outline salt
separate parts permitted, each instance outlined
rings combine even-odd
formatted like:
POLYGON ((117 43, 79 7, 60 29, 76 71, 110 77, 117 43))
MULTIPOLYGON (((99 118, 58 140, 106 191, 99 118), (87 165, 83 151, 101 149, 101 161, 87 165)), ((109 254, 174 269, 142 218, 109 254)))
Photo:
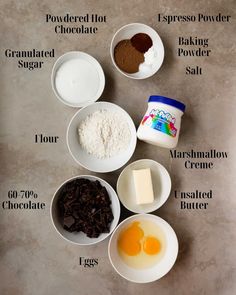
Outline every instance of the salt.
POLYGON ((147 73, 151 71, 157 56, 157 53, 153 45, 144 55, 144 62, 139 65, 139 71, 143 73, 147 73))

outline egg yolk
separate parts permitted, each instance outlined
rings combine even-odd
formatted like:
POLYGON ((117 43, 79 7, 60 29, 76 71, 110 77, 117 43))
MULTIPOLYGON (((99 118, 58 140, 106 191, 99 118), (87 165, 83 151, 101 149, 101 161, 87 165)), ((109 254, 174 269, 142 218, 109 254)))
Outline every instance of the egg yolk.
POLYGON ((151 237, 146 237, 143 245, 143 249, 146 254, 153 255, 158 254, 156 253, 160 252, 161 248, 161 244, 159 240, 154 237, 153 237, 149 236, 151 237))
POLYGON ((130 227, 129 227, 121 233, 119 237, 118 244, 119 248, 125 253, 130 256, 134 256, 138 254, 141 250, 141 245, 140 240, 143 238, 144 234, 143 230, 140 228, 139 223, 140 222, 135 222, 133 223, 132 223, 130 227))

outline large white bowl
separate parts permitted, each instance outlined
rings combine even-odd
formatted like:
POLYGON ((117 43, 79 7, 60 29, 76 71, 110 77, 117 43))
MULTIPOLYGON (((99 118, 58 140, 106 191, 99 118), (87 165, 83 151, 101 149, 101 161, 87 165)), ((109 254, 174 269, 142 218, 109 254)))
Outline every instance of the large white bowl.
POLYGON ((115 34, 111 42, 110 51, 111 58, 113 63, 119 72, 121 73, 127 77, 134 79, 144 79, 150 77, 156 73, 158 71, 162 64, 164 59, 164 47, 161 39, 157 32, 154 29, 147 25, 140 23, 132 23, 124 26, 119 29, 115 34), (153 47, 157 53, 152 66, 148 71, 143 72, 139 72, 131 74, 125 72, 120 69, 117 65, 114 58, 114 50, 117 44, 122 40, 127 39, 131 39, 136 33, 146 33, 152 39, 153 43, 153 47))
POLYGON ((154 215, 148 214, 137 214, 139 215, 134 215, 126 219, 120 223, 113 233, 110 239, 108 247, 108 253, 110 261, 112 265, 119 275, 128 280, 132 282, 139 283, 148 283, 159 279, 168 273, 173 266, 176 260, 178 253, 178 242, 177 237, 174 231, 170 225, 166 221, 159 217, 154 215), (118 252, 117 245, 118 238, 120 233, 126 226, 134 221, 138 221, 140 220, 149 220, 153 222, 159 226, 162 230, 166 238, 166 250, 163 258, 152 267, 144 269, 138 269, 132 268, 125 264, 118 252))
POLYGON ((123 205, 129 210, 135 213, 149 213, 154 211, 161 207, 167 200, 169 196, 171 189, 171 179, 167 171, 164 166, 157 162, 153 160, 149 159, 143 159, 134 162, 125 167, 121 173, 118 179, 117 184, 117 192, 120 200, 123 205), (136 202, 136 197, 132 170, 146 169, 144 168, 150 168, 151 172, 153 186, 154 196, 154 202, 149 204, 138 205, 136 202))
MULTIPOLYGON (((94 102, 99 99, 104 89, 105 85, 105 78, 103 70, 101 66, 97 60, 95 58, 88 54, 80 51, 72 51, 64 54, 57 59, 53 67, 51 75, 51 82, 54 93, 59 100, 63 103, 69 106, 74 107, 83 107, 94 102), (83 97, 78 97, 78 102, 74 103, 72 103, 64 99, 59 93, 57 89, 55 81, 57 72, 62 65, 64 63, 71 60, 75 60, 78 59, 82 60, 86 62, 90 68, 92 67, 97 73, 97 74, 99 81, 99 86, 96 93, 88 99, 84 100, 83 97)), ((88 90, 92 82, 91 79, 86 72, 86 76, 85 74, 82 82, 80 83, 87 84, 88 90)), ((68 81, 68 83, 70 82, 72 81, 68 81)))
POLYGON ((135 149, 137 140, 136 133, 136 129, 134 124, 131 118, 127 112, 117 105, 112 103, 104 102, 97 102, 81 109, 74 115, 69 124, 67 131, 67 143, 69 151, 75 161, 82 166, 91 171, 104 173, 116 170, 126 164, 133 154, 135 149), (115 112, 121 115, 127 123, 129 127, 131 135, 131 140, 128 148, 119 154, 113 157, 103 159, 99 159, 93 155, 87 153, 81 146, 79 142, 78 131, 78 127, 83 120, 89 115, 99 110, 107 110, 115 112))
POLYGON ((81 176, 76 176, 66 180, 66 181, 61 184, 55 193, 51 202, 50 213, 52 222, 54 227, 61 237, 70 242, 79 245, 90 245, 95 244, 103 240, 109 236, 118 224, 120 216, 120 204, 116 193, 112 187, 105 181, 101 178, 89 175, 79 175, 81 176), (85 178, 94 181, 98 180, 101 184, 101 185, 105 187, 109 195, 111 202, 111 206, 114 218, 110 226, 110 233, 104 233, 100 234, 98 238, 91 238, 87 237, 85 233, 81 232, 70 232, 66 231, 63 227, 61 218, 59 214, 58 203, 59 194, 61 190, 66 183, 79 178, 85 178))

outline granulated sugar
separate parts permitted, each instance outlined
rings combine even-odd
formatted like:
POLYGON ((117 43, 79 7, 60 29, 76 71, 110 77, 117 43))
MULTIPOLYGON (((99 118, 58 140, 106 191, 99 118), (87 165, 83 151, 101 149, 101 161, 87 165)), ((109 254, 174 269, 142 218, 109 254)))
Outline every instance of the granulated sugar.
POLYGON ((131 139, 131 135, 129 127, 127 123, 123 117, 116 113, 106 110, 95 111, 93 114, 87 116, 84 121, 82 121, 78 128, 79 141, 84 150, 98 158, 108 158, 116 155, 120 153, 125 150, 128 146, 131 139))
POLYGON ((59 68, 56 74, 55 82, 56 88, 60 96, 67 102, 73 104, 80 103, 84 103, 92 99, 96 95, 99 90, 100 84, 100 80, 98 72, 90 62, 81 58, 74 58, 76 59, 69 60, 63 63, 59 68))

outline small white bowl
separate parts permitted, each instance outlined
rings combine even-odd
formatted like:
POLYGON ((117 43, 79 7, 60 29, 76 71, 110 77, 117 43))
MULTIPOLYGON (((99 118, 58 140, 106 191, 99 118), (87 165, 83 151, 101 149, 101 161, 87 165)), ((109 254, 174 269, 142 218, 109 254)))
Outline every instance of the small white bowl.
POLYGON ((111 236, 108 247, 108 253, 110 261, 112 265, 119 275, 128 280, 132 282, 139 283, 147 283, 152 282, 159 279, 165 275, 170 271, 174 264, 176 260, 178 253, 178 242, 177 237, 174 231, 170 225, 163 219, 157 216, 149 214, 137 214, 139 215, 134 215, 126 219, 117 226, 115 230, 111 236), (148 220, 158 225, 162 230, 166 238, 166 251, 162 259, 158 262, 152 267, 143 269, 138 269, 132 268, 125 264, 120 256, 118 252, 117 245, 117 241, 120 233, 126 226, 134 221, 138 221, 141 220, 148 220))
POLYGON ((145 79, 152 76, 153 75, 158 71, 162 64, 164 59, 164 47, 161 39, 157 32, 154 29, 147 25, 139 23, 132 23, 124 26, 119 29, 115 34, 111 42, 110 51, 111 58, 113 63, 119 72, 126 76, 127 77, 134 79, 145 79), (137 33, 146 33, 152 39, 153 43, 153 47, 157 53, 152 66, 147 70, 142 72, 140 71, 136 73, 130 74, 123 71, 118 67, 115 61, 114 56, 114 50, 116 46, 121 40, 130 39, 137 33))
POLYGON ((102 179, 94 176, 88 175, 79 175, 81 176, 76 176, 69 179, 62 183, 55 193, 53 197, 51 202, 50 213, 52 222, 54 227, 61 237, 70 242, 79 245, 92 245, 97 243, 103 240, 109 236, 118 224, 120 216, 120 205, 119 200, 116 193, 112 187, 108 183, 102 179), (62 221, 59 215, 58 204, 59 193, 63 187, 66 183, 79 178, 85 178, 94 181, 98 180, 101 184, 101 185, 105 187, 109 195, 111 202, 111 206, 114 218, 110 226, 110 233, 104 233, 100 234, 98 238, 91 238, 87 237, 85 233, 81 232, 69 232, 64 229, 62 225, 62 221))
POLYGON ((125 167, 121 173, 118 179, 117 184, 117 192, 120 200, 123 205, 129 210, 135 213, 149 213, 154 211, 161 207, 167 200, 169 196, 171 189, 171 179, 167 171, 164 166, 157 162, 153 160, 149 159, 143 159, 134 162, 125 167), (136 203, 136 199, 134 183, 132 170, 146 169, 144 168, 151 168, 151 173, 153 186, 154 196, 154 203, 139 205, 136 203))
MULTIPOLYGON (((105 78, 103 70, 101 66, 97 60, 89 54, 79 51, 72 51, 64 54, 57 59, 53 67, 51 75, 51 82, 54 93, 59 100, 63 103, 69 106, 74 107, 83 107, 94 102, 98 100, 102 93, 104 89, 105 85, 105 78), (72 60, 83 60, 84 63, 87 64, 86 72, 82 78, 81 83, 83 85, 87 85, 88 92, 84 88, 84 95, 88 96, 90 97, 85 99, 82 97, 78 97, 78 102, 71 102, 60 95, 60 94, 56 86, 56 76, 59 69, 62 65, 64 63, 72 60), (90 93, 88 94, 89 89, 91 88, 90 84, 94 82, 91 79, 91 75, 89 75, 89 71, 92 69, 97 75, 98 83, 98 88, 96 93, 90 95, 90 93)), ((73 81, 66 77, 68 84, 73 84, 73 81)))
POLYGON ((67 131, 67 145, 70 153, 75 161, 82 166, 87 169, 91 171, 103 173, 113 171, 118 169, 127 163, 133 154, 135 149, 137 140, 136 133, 136 129, 134 124, 131 118, 127 112, 117 105, 112 103, 104 102, 97 102, 95 103, 83 108, 76 113, 72 118, 69 124, 67 131), (93 155, 87 153, 81 146, 79 140, 78 131, 78 127, 83 120, 89 115, 100 110, 106 110, 115 112, 119 114, 123 117, 126 121, 130 129, 131 139, 128 148, 119 154, 113 157, 101 159, 98 158, 93 155))

